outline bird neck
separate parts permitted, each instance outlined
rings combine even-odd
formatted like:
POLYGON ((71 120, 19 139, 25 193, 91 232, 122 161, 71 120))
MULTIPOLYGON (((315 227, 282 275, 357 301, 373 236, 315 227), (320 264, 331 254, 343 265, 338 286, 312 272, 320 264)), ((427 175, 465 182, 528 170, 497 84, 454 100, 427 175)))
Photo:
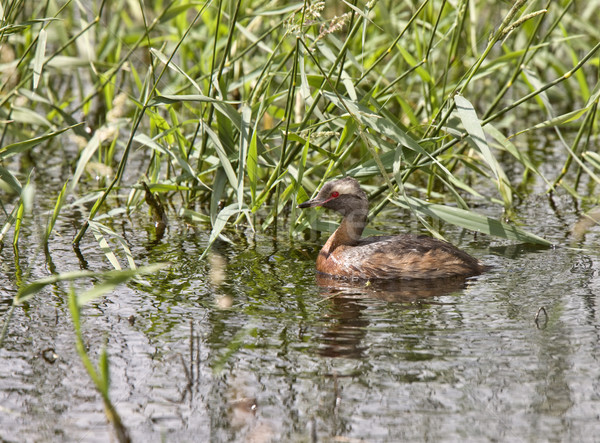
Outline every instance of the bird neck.
POLYGON ((329 256, 336 248, 343 245, 350 246, 356 245, 360 239, 367 222, 367 209, 361 209, 348 213, 343 219, 340 225, 337 229, 331 236, 323 247, 322 251, 329 256))

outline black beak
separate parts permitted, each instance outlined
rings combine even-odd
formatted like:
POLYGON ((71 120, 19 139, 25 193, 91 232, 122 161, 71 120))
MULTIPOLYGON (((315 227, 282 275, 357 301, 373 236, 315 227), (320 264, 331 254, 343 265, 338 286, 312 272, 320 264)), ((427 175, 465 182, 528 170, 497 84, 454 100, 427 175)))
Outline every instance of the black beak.
POLYGON ((324 201, 322 201, 314 199, 312 200, 308 200, 297 205, 297 209, 298 208, 302 209, 312 207, 316 207, 320 206, 326 202, 324 201))

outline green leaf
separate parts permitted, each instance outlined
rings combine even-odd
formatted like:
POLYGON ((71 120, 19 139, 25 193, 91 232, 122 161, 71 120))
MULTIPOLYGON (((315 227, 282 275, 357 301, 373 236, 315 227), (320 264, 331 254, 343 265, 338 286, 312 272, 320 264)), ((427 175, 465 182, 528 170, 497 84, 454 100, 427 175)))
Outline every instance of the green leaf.
POLYGON ((12 121, 22 123, 26 125, 38 126, 43 128, 47 128, 54 131, 55 127, 49 120, 45 118, 45 115, 39 113, 39 109, 35 108, 29 108, 20 106, 12 105, 11 119, 12 121))
POLYGON ((179 211, 179 215, 190 222, 195 224, 198 223, 203 223, 210 224, 211 222, 210 217, 202 213, 185 208, 183 208, 179 211))
POLYGON ((43 242, 47 245, 49 239, 61 209, 63 205, 66 194, 67 187, 68 183, 68 179, 63 186, 61 191, 58 196, 55 205, 54 210, 45 232, 43 242))
POLYGON ((554 128, 563 124, 568 123, 574 121, 578 119, 589 111, 588 107, 568 112, 559 116, 545 120, 545 121, 524 129, 514 134, 511 138, 529 132, 541 129, 548 128, 554 128))
MULTIPOLYGON (((198 184, 208 190, 212 189, 202 181, 197 174, 194 169, 185 158, 183 158, 180 152, 169 148, 166 149, 154 140, 145 134, 139 134, 134 136, 134 140, 140 144, 145 145, 162 154, 168 155, 174 159, 180 167, 198 182, 198 184)), ((154 191, 153 186, 159 186, 157 185, 151 185, 151 189, 154 191)))
POLYGON ((248 154, 250 139, 250 127, 252 112, 251 107, 244 105, 241 109, 241 127, 239 144, 238 171, 237 196, 239 209, 241 210, 244 202, 244 176, 246 168, 246 162, 248 154))
POLYGON ((90 278, 99 274, 92 271, 71 271, 39 279, 27 285, 20 288, 17 293, 14 300, 14 304, 18 305, 30 298, 35 294, 43 289, 47 285, 55 284, 62 281, 70 281, 82 278, 90 278))
POLYGON ((255 125, 250 142, 248 149, 248 154, 246 164, 246 172, 249 180, 251 193, 252 203, 253 207, 256 199, 256 192, 258 177, 258 165, 257 142, 257 135, 258 129, 255 123, 255 125))
POLYGON ((15 222, 13 241, 13 248, 17 248, 20 232, 20 228, 22 224, 23 217, 25 206, 24 208, 24 204, 22 198, 17 206, 17 208, 18 208, 16 213, 15 222))
POLYGON ((220 211, 213 223, 213 227, 209 237, 208 244, 200 259, 203 259, 216 239, 220 236, 222 231, 226 225, 230 217, 244 211, 247 211, 247 209, 240 210, 237 204, 231 204, 220 211))
POLYGON ((93 233, 100 247, 109 261, 116 270, 120 270, 121 267, 116 256, 110 247, 103 234, 104 233, 109 235, 119 243, 125 254, 128 264, 131 269, 137 269, 131 252, 124 238, 109 228, 102 224, 92 220, 88 220, 89 226, 93 233))
POLYGON ((76 68, 85 68, 90 66, 90 61, 88 57, 84 56, 74 57, 76 56, 59 55, 55 55, 46 62, 45 66, 62 70, 70 70, 76 68))
POLYGON ((99 391, 105 396, 109 396, 110 378, 110 374, 109 365, 108 354, 104 346, 100 354, 98 365, 99 374, 99 378, 101 382, 101 386, 98 386, 99 391))
POLYGON ((78 296, 78 304, 82 306, 99 297, 113 290, 119 285, 126 282, 134 276, 129 273, 121 272, 109 276, 101 282, 96 284, 89 290, 78 296))
POLYGON ((8 170, 1 166, 0 167, 0 179, 10 186, 12 191, 17 194, 21 194, 22 186, 18 179, 8 170))
POLYGON ((215 146, 215 150, 223 168, 226 174, 230 184, 233 189, 236 189, 238 180, 231 164, 229 160, 225 149, 216 133, 209 127, 205 127, 204 129, 215 146))
POLYGON ((519 228, 515 226, 504 223, 492 218, 459 208, 430 203, 424 201, 416 198, 405 196, 404 201, 393 199, 390 200, 393 204, 406 209, 417 211, 424 215, 429 216, 460 227, 482 233, 505 239, 551 246, 550 242, 540 237, 519 228))
POLYGON ((503 134, 492 124, 488 123, 484 128, 486 133, 494 139, 521 164, 532 171, 543 179, 548 186, 552 187, 552 185, 539 171, 526 152, 522 152, 503 134))
MULTIPOLYGON (((79 123, 69 112, 67 112, 60 107, 60 102, 55 103, 51 100, 32 91, 21 88, 19 93, 33 102, 41 103, 52 108, 55 111, 60 114, 62 118, 73 130, 75 134, 80 136, 87 140, 90 138, 90 134, 86 132, 84 125, 79 123)), ((52 124, 45 117, 38 114, 38 119, 50 128, 54 129, 52 124)), ((23 118, 30 118, 28 114, 23 116, 23 118)), ((31 109, 28 110, 31 112, 36 112, 31 109)), ((89 67, 89 63, 85 65, 89 67)), ((70 65, 69 68, 74 67, 70 65)), ((33 108, 37 110, 37 107, 33 108)))
POLYGON ((11 212, 7 218, 7 220, 2 229, 0 232, 0 243, 3 241, 4 237, 8 232, 17 219, 17 215, 22 205, 18 204, 13 207, 13 208, 11 212))
POLYGON ((239 101, 226 101, 219 99, 212 98, 201 94, 194 94, 192 95, 162 95, 154 97, 150 102, 148 106, 154 106, 167 104, 171 104, 183 102, 195 102, 216 103, 239 104, 239 101))
POLYGON ((76 169, 73 175, 69 192, 73 192, 76 186, 84 171, 86 166, 94 154, 100 146, 101 141, 100 138, 101 130, 96 130, 94 134, 80 154, 76 169))
POLYGON ((471 140, 495 176, 498 189, 503 198, 505 206, 510 207, 512 204, 512 193, 508 179, 500 165, 492 153, 487 143, 482 126, 473 106, 467 99, 460 95, 456 95, 454 98, 458 114, 471 140))
POLYGON ((42 72, 43 67, 45 58, 46 45, 47 41, 47 31, 43 27, 38 34, 38 39, 37 43, 36 50, 33 61, 33 90, 37 89, 42 72))
MULTIPOLYGON (((201 91, 200 87, 186 72, 173 62, 173 60, 169 61, 169 59, 166 55, 154 48, 149 49, 153 55, 154 54, 161 62, 169 67, 183 76, 199 91, 201 91)), ((187 6, 189 5, 184 5, 187 6)))
POLYGON ((182 14, 186 12, 191 8, 198 6, 202 6, 206 5, 202 2, 187 2, 184 4, 173 7, 170 7, 160 18, 159 23, 165 23, 182 14))
POLYGON ((600 156, 598 153, 591 151, 585 151, 582 155, 583 159, 585 160, 596 169, 600 169, 600 156))
MULTIPOLYGON (((35 281, 20 288, 19 289, 15 298, 14 304, 19 305, 40 291, 46 286, 55 284, 61 282, 78 280, 84 278, 88 279, 93 278, 99 279, 103 281, 114 282, 116 281, 123 282, 137 275, 144 275, 153 274, 169 265, 164 263, 161 264, 155 264, 138 268, 134 270, 130 270, 97 272, 84 270, 72 271, 49 276, 35 281)), ((94 295, 98 296, 98 292, 94 295)))
POLYGON ((4 146, 5 147, 0 148, 0 160, 5 159, 13 155, 24 152, 30 149, 43 142, 53 138, 76 126, 83 124, 79 123, 76 125, 70 126, 57 131, 52 132, 35 138, 20 142, 4 146))
POLYGON ((31 175, 30 175, 25 186, 23 187, 21 195, 21 199, 24 205, 25 214, 30 215, 33 209, 34 203, 35 189, 35 185, 30 182, 31 175))
POLYGON ((417 67, 416 72, 421 78, 424 82, 429 83, 433 83, 432 79, 428 71, 422 67, 417 65, 421 64, 412 56, 408 50, 401 45, 397 45, 397 49, 408 64, 412 67, 417 67))
MULTIPOLYGON (((172 184, 166 183, 148 183, 148 186, 151 192, 156 193, 162 193, 182 191, 189 191, 193 189, 193 188, 189 186, 172 184)), ((142 190, 144 189, 142 185, 135 185, 134 188, 137 189, 142 190)))

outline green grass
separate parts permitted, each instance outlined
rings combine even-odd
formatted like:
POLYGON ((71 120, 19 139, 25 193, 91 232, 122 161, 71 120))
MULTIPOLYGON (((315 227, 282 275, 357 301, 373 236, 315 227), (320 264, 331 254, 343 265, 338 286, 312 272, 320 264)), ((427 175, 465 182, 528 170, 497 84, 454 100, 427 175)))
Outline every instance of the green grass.
MULTIPOLYGON (((373 217, 389 204, 408 210, 436 236, 431 219, 518 242, 548 243, 516 226, 513 218, 534 177, 553 193, 560 187, 579 201, 595 203, 600 174, 600 155, 597 151, 600 50, 597 14, 600 2, 550 1, 489 2, 479 1, 368 2, 164 1, 5 1, 0 6, 0 170, 1 204, 0 243, 10 238, 15 252, 15 296, 0 333, 0 346, 15 308, 45 287, 77 279, 101 281, 78 298, 71 289, 69 303, 79 355, 104 402, 119 441, 128 441, 128 434, 108 396, 108 357, 104 351, 96 368, 86 353, 78 307, 134 276, 153 269, 137 268, 130 244, 110 226, 132 212, 147 212, 148 191, 158 195, 163 204, 153 203, 154 219, 167 220, 156 209, 165 206, 167 219, 185 221, 211 230, 209 245, 237 223, 263 231, 284 220, 292 237, 316 225, 295 207, 328 179, 350 174, 370 186, 373 217), (49 253, 66 202, 86 208, 73 240, 76 246, 86 236, 95 241, 115 271, 76 271, 56 274, 49 253), (47 226, 29 230, 35 205, 36 168, 46 167, 36 159, 62 158, 67 172, 55 189, 47 186, 40 194, 49 199, 47 226), (39 232, 51 276, 29 282, 30 271, 19 265, 19 238, 39 232), (548 140, 564 148, 564 164, 550 169, 532 140, 548 140), (504 222, 473 211, 472 207, 496 208, 504 222), (541 176, 544 170, 561 170, 556 176, 541 176), (129 269, 123 270, 117 257, 124 257, 129 269)), ((238 349, 246 329, 235 337, 216 366, 220 366, 238 349)))
MULTIPOLYGON (((568 154, 560 176, 543 178, 550 192, 561 186, 578 199, 595 200, 594 185, 581 190, 581 182, 599 182, 593 141, 597 135, 599 32, 594 23, 599 2, 578 3, 569 1, 499 3, 458 1, 277 3, 253 1, 157 2, 146 4, 124 1, 86 3, 6 2, 0 36, 2 50, 0 180, 14 199, 4 201, 6 218, 1 236, 13 228, 17 240, 28 188, 20 184, 32 171, 18 168, 14 159, 43 149, 54 153, 79 152, 59 197, 42 241, 49 242, 64 199, 70 194, 97 196, 74 241, 78 243, 93 225, 100 247, 103 243, 95 219, 116 206, 116 196, 127 192, 126 212, 145 210, 142 180, 177 210, 167 215, 211 224, 213 241, 231 224, 247 223, 260 231, 291 212, 290 234, 295 235, 310 227, 303 215, 295 213, 295 205, 332 177, 348 174, 376 186, 373 216, 393 199, 408 202, 411 198, 432 199, 470 212, 472 202, 496 205, 510 215, 524 195, 523 183, 540 171, 528 148, 529 137, 556 137, 568 154), (484 196, 476 189, 481 182, 493 181, 496 193, 484 196), (144 167, 132 174, 128 169, 134 155, 144 167), (104 171, 104 181, 91 180, 97 170, 104 171)), ((444 211, 421 213, 455 223, 444 211)), ((477 230, 479 225, 468 218, 461 226, 477 230)))

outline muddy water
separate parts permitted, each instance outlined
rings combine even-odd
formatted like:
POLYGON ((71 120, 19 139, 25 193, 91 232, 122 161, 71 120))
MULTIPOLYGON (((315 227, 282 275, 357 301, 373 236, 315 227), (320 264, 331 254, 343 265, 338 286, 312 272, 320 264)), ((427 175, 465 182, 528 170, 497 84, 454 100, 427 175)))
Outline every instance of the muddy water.
MULTIPOLYGON (((198 261, 208 238, 208 231, 190 229, 174 219, 164 238, 157 242, 148 221, 122 217, 110 226, 127 239, 138 264, 170 261, 171 267, 121 287, 83 309, 83 333, 94 362, 103 346, 108 350, 111 375, 111 397, 134 441, 348 441, 353 439, 367 441, 593 441, 600 432, 600 332, 597 308, 600 293, 599 256, 600 228, 591 227, 575 240, 570 231, 579 216, 573 200, 560 195, 551 199, 535 195, 520 206, 519 218, 528 229, 559 244, 578 248, 533 248, 446 228, 448 238, 493 267, 486 274, 470 280, 388 287, 344 285, 316 278, 313 266, 322 238, 290 241, 284 232, 256 235, 246 230, 227 232, 234 244, 218 243, 208 260, 198 261)), ((109 441, 113 432, 105 417, 102 402, 77 356, 67 302, 68 285, 51 286, 14 312, 0 356, 0 439, 7 441, 109 441)), ((34 222, 19 243, 18 257, 8 241, 0 252, 0 313, 5 320, 18 282, 76 269, 109 270, 109 265, 90 234, 77 252, 69 245, 82 214, 71 207, 60 220, 49 255, 38 247, 34 222)), ((406 220, 390 210, 378 218, 380 231, 397 232, 406 220)))

